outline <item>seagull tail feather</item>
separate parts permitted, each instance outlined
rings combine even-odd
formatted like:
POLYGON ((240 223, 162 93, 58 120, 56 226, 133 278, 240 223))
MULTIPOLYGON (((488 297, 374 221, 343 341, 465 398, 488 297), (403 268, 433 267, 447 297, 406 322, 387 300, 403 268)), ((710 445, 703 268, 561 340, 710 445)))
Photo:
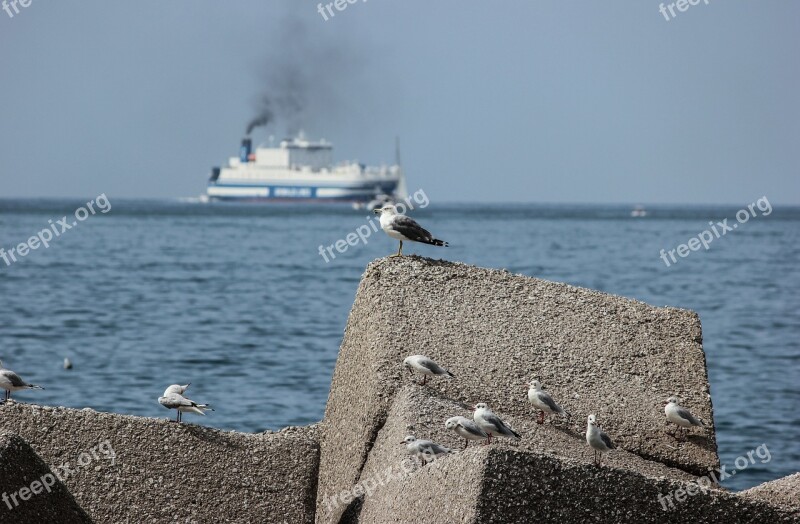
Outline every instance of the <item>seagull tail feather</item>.
POLYGON ((46 389, 41 386, 33 384, 28 384, 27 387, 29 389, 39 389, 43 390, 46 389))
POLYGON ((428 244, 435 246, 442 247, 448 247, 449 243, 445 241, 431 237, 427 238, 421 238, 417 241, 428 244))

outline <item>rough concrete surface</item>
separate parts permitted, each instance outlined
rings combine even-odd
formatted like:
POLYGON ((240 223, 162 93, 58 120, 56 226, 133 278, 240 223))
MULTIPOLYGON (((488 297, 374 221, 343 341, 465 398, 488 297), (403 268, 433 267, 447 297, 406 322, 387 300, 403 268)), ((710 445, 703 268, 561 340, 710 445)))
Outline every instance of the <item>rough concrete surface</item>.
MULTIPOLYGON (((564 431, 583 432, 587 414, 596 414, 601 425, 623 450, 699 475, 719 466, 699 319, 695 313, 672 308, 657 308, 640 302, 577 287, 455 263, 410 256, 377 260, 365 270, 350 314, 337 363, 326 410, 321 441, 320 493, 351 488, 357 481, 387 415, 396 391, 411 380, 400 363, 410 354, 426 354, 457 375, 453 381, 435 377, 428 384, 445 397, 464 403, 488 402, 495 412, 519 424, 535 415, 526 398, 526 382, 536 377, 546 390, 573 415, 564 431), (706 432, 696 429, 686 443, 678 443, 667 433, 662 401, 674 394, 681 396, 684 405, 710 424, 706 432)), ((317 500, 318 522, 337 522, 340 512, 323 507, 321 496, 317 500)))
POLYGON ((5 432, 0 434, 0 504, 0 521, 4 524, 57 523, 67 524, 90 523, 90 518, 79 506, 67 489, 53 472, 28 444, 16 434, 5 432))
POLYGON ((761 500, 773 505, 777 506, 795 515, 800 522, 800 472, 769 482, 765 483, 739 493, 740 496, 751 499, 761 500))
POLYGON ((715 523, 795 522, 792 512, 770 506, 761 501, 746 500, 720 489, 699 490, 681 502, 668 496, 680 489, 694 491, 696 478, 682 471, 644 460, 635 454, 621 450, 609 454, 607 464, 599 468, 592 464, 591 452, 582 440, 555 427, 521 424, 517 429, 526 436, 521 442, 506 441, 488 446, 473 442, 462 452, 464 440, 443 428, 443 421, 453 415, 466 413, 462 405, 437 395, 425 386, 404 386, 397 395, 357 484, 371 489, 357 490, 358 495, 364 492, 357 511, 352 512, 341 522, 380 523, 502 523, 623 522, 662 523, 704 522, 715 523), (435 441, 460 451, 425 465, 412 462, 399 442, 408 433, 435 441))
POLYGON ((304 428, 287 428, 277 433, 249 434, 221 431, 191 424, 179 424, 165 420, 101 413, 88 409, 49 408, 13 403, 0 407, 0 428, 21 435, 52 468, 66 463, 75 471, 63 481, 84 510, 98 523, 189 522, 203 523, 236 522, 310 523, 314 521, 314 506, 319 450, 315 426, 304 428))
POLYGON ((590 522, 602 524, 637 523, 665 524, 669 523, 770 524, 798 522, 794 516, 762 501, 751 501, 721 490, 700 490, 680 503, 662 506, 658 497, 690 486, 687 482, 649 477, 624 469, 609 467, 598 468, 587 463, 531 452, 520 451, 506 447, 475 446, 459 454, 445 457, 414 471, 404 479, 395 479, 381 487, 365 500, 359 521, 346 521, 374 524, 402 523, 471 524, 506 523, 571 523, 590 522))

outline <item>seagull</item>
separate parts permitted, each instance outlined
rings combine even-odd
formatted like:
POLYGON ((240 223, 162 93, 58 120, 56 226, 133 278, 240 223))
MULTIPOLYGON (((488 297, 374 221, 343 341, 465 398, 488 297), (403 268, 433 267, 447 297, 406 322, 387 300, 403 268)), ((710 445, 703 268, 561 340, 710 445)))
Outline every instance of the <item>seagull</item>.
POLYGON ((548 393, 543 390, 539 380, 534 380, 529 384, 528 395, 528 400, 533 406, 541 411, 538 418, 537 423, 542 424, 546 413, 556 413, 568 417, 569 413, 567 412, 556 403, 548 393))
POLYGON ((455 431, 460 436, 466 439, 464 449, 468 446, 469 440, 481 440, 486 439, 490 436, 473 421, 463 416, 457 416, 448 419, 445 423, 446 429, 455 431))
POLYGON ((65 356, 63 363, 63 368, 66 370, 72 369, 73 365, 69 358, 66 358, 65 356))
POLYGON ((474 406, 474 412, 473 419, 476 424, 488 435, 486 444, 490 444, 492 436, 505 436, 516 440, 520 440, 521 436, 512 429, 502 420, 490 410, 486 403, 479 403, 474 406))
POLYGON ((664 409, 667 420, 678 425, 680 429, 684 432, 684 439, 685 437, 685 428, 696 426, 704 426, 703 421, 697 418, 688 410, 682 407, 678 403, 678 398, 675 396, 671 396, 665 403, 665 409, 664 409))
POLYGON ((199 404, 183 396, 182 393, 188 388, 188 384, 184 386, 178 385, 171 385, 165 391, 163 396, 159 397, 158 402, 167 409, 176 409, 177 413, 176 422, 181 422, 183 412, 191 412, 201 415, 205 415, 204 411, 209 410, 214 411, 209 404, 199 404))
POLYGON ((4 402, 11 400, 11 392, 26 389, 45 389, 42 387, 34 384, 30 384, 21 379, 14 371, 4 368, 0 360, 0 389, 5 390, 4 397, 4 402))
POLYGON ((400 241, 398 252, 392 257, 402 256, 402 251, 403 241, 413 241, 441 247, 442 246, 447 247, 448 243, 444 241, 434 238, 431 233, 422 227, 414 220, 404 215, 398 213, 396 207, 391 204, 387 204, 380 208, 373 211, 380 216, 380 223, 381 227, 386 234, 400 241))
POLYGON ((602 454, 616 448, 616 445, 611 441, 610 437, 597 426, 596 421, 596 416, 592 414, 588 416, 587 423, 586 440, 589 445, 594 449, 595 455, 594 457, 595 465, 599 466, 602 459, 602 454), (600 460, 598 460, 597 452, 600 452, 600 460))
POLYGON ((443 375, 451 378, 455 376, 450 372, 439 365, 434 361, 428 357, 423 355, 413 355, 404 359, 403 365, 408 369, 410 373, 417 371, 423 374, 423 386, 426 382, 428 375, 443 375))
POLYGON ((407 435, 400 444, 405 444, 409 454, 422 458, 423 464, 427 464, 429 458, 433 460, 440 456, 455 452, 448 448, 428 440, 418 440, 412 435, 407 435))

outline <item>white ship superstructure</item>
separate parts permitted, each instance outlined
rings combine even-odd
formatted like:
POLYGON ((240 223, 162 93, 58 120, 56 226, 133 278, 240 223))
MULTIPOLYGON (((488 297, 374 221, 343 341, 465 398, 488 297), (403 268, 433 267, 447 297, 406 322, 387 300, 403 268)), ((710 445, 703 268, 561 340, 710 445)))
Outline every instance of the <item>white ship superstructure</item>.
POLYGON ((253 152, 251 138, 245 138, 242 142, 239 156, 230 158, 227 166, 213 169, 207 190, 209 198, 219 200, 240 200, 333 201, 363 203, 371 201, 378 195, 390 195, 396 198, 406 198, 402 169, 398 164, 373 167, 354 162, 345 162, 333 165, 332 144, 324 140, 309 141, 301 134, 296 137, 281 141, 278 147, 257 147, 253 152))

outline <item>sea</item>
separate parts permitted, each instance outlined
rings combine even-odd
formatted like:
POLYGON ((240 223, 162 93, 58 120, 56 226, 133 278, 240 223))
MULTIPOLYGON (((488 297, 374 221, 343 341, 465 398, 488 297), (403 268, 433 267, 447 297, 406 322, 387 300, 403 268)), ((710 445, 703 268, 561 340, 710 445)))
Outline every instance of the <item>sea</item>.
MULTIPOLYGON (((362 272, 371 260, 394 253, 398 244, 374 229, 375 215, 351 207, 206 203, 198 199, 126 200, 103 195, 102 199, 42 200, 0 199, 0 249, 0 298, 0 359, 26 379, 47 389, 15 393, 16 401, 164 418, 173 416, 156 402, 169 383, 191 383, 190 398, 212 403, 216 410, 203 418, 186 414, 186 420, 222 429, 255 432, 318 422, 322 417, 345 324, 362 272), (71 360, 72 369, 64 370, 64 358, 71 360)), ((404 252, 510 271, 638 299, 653 305, 696 310, 701 317, 721 463, 736 471, 736 459, 760 447, 769 451, 769 461, 757 459, 722 484, 736 491, 800 471, 800 208, 775 206, 756 195, 739 206, 648 206, 645 216, 631 217, 633 206, 453 203, 420 205, 408 213, 450 244, 449 249, 406 243, 404 252)))

